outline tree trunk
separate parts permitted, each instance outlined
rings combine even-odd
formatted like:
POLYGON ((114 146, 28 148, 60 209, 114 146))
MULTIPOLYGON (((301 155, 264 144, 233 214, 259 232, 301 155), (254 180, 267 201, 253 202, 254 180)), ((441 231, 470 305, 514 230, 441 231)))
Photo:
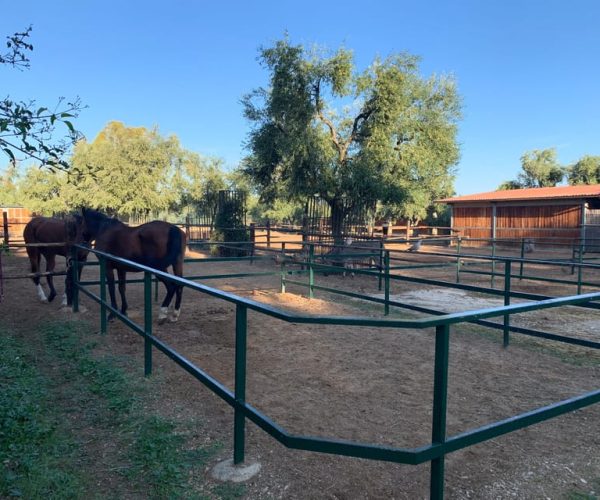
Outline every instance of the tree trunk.
POLYGON ((343 245, 343 232, 345 213, 345 209, 343 199, 339 198, 333 198, 329 203, 331 210, 331 219, 332 235, 335 245, 343 245))

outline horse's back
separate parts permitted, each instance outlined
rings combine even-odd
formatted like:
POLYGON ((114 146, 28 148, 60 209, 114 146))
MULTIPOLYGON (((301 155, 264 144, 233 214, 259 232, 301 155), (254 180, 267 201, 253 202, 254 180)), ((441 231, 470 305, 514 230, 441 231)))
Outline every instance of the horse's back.
MULTIPOLYGON (((182 261, 185 250, 185 233, 175 225, 164 221, 152 221, 135 227, 131 227, 124 225, 116 226, 108 230, 96 240, 96 248, 111 254, 154 268, 163 269, 182 261)), ((125 269, 129 271, 135 271, 132 269, 125 269)))
MULTIPOLYGON (((66 241, 67 234, 64 221, 52 218, 38 216, 30 220, 24 228, 23 237, 26 244, 45 243, 61 243, 66 241)), ((55 254, 64 255, 65 251, 63 247, 51 247, 55 254)), ((43 251, 50 248, 39 247, 43 251)), ((31 249, 28 246, 28 251, 31 249)))

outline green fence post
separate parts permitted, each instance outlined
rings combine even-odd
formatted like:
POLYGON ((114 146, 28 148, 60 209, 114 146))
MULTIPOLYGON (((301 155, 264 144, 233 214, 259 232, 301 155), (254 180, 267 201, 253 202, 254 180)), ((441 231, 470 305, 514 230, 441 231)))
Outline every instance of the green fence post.
POLYGON ((308 263, 309 271, 309 298, 314 298, 314 270, 313 266, 314 256, 314 244, 310 244, 309 249, 308 263))
POLYGON ((386 250, 384 254, 385 279, 385 292, 384 290, 385 298, 384 311, 384 315, 389 315, 390 286, 390 251, 386 250))
POLYGON ((461 244, 461 238, 460 235, 457 239, 457 248, 456 269, 456 283, 460 283, 460 268, 461 264, 460 260, 461 244))
MULTIPOLYGON (((510 305, 511 279, 511 263, 510 259, 505 261, 504 278, 504 306, 510 305)), ((510 315, 505 313, 504 317, 503 330, 503 345, 505 348, 509 346, 509 341, 510 315)))
POLYGON ((583 260, 583 256, 584 252, 583 245, 580 245, 578 262, 579 264, 578 268, 577 285, 577 294, 580 295, 582 290, 582 274, 583 270, 582 266, 583 260))
POLYGON ((235 399, 236 405, 234 411, 234 464, 238 464, 244 461, 245 447, 245 417, 242 408, 245 403, 246 373, 246 355, 247 333, 247 307, 237 303, 236 310, 236 331, 235 354, 235 399))
POLYGON ((158 302, 159 298, 158 289, 159 291, 159 280, 155 278, 154 281, 154 301, 157 302, 158 302))
POLYGON ((383 278, 383 273, 384 251, 384 244, 383 237, 380 241, 379 258, 379 265, 378 290, 380 291, 382 290, 383 278))
POLYGON ((281 281, 281 292, 282 294, 286 292, 285 267, 285 242, 281 242, 281 261, 280 265, 281 281))
POLYGON ((152 273, 145 270, 144 275, 144 370, 145 376, 151 375, 152 369, 152 344, 150 337, 152 334, 152 273))
POLYGON ((71 272, 72 288, 72 311, 75 313, 79 312, 79 273, 78 250, 75 246, 71 246, 71 267, 69 272, 71 272))
POLYGON ((525 239, 523 238, 522 237, 521 241, 520 260, 521 258, 519 269, 519 279, 522 280, 523 275, 524 263, 523 258, 524 260, 525 250, 525 239))
POLYGON ((492 259, 492 267, 491 284, 491 288, 494 288, 495 281, 496 263, 496 258, 495 260, 496 252, 496 242, 494 238, 492 241, 492 255, 491 253, 492 259))
MULTIPOLYGON (((448 324, 436 326, 435 355, 434 378, 433 407, 432 426, 432 444, 444 444, 446 437, 447 390, 448 382, 449 340, 449 335, 450 329, 448 324)), ((444 492, 444 468, 445 456, 437 457, 431 461, 430 490, 430 499, 443 500, 444 492)))
POLYGON ((106 286, 106 260, 104 256, 99 256, 100 278, 100 296, 101 300, 100 309, 100 321, 101 325, 100 334, 107 334, 107 327, 108 323, 107 318, 106 295, 107 295, 106 286))

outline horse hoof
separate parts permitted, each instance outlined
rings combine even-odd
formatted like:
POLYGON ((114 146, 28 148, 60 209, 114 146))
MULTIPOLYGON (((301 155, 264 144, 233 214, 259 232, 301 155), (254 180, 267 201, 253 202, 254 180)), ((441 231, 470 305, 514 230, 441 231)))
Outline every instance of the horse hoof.
POLYGON ((158 324, 161 325, 165 323, 167 319, 166 315, 165 317, 159 317, 158 320, 158 324))
POLYGON ((49 303, 53 301, 56 296, 56 294, 50 294, 48 297, 47 301, 49 302, 49 303))

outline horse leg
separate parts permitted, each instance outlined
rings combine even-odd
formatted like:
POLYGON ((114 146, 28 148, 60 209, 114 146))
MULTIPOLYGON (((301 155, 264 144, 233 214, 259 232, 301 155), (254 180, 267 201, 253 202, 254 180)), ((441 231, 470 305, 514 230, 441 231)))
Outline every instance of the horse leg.
MULTIPOLYGON (((117 309, 117 305, 115 293, 115 283, 114 272, 112 268, 110 270, 107 265, 106 275, 106 279, 111 305, 115 309, 117 309)), ((110 322, 116 316, 112 310, 109 314, 108 319, 110 322)))
MULTIPOLYGON (((37 274, 40 268, 41 254, 38 248, 32 247, 27 247, 27 251, 30 261, 31 267, 31 271, 33 274, 37 274)), ((39 299, 42 302, 48 302, 47 298, 41 285, 39 276, 35 276, 31 278, 36 288, 39 299)))
MULTIPOLYGON (((46 272, 48 273, 53 272, 55 268, 55 264, 56 258, 54 254, 50 253, 45 255, 46 263, 46 272)), ((56 296, 56 291, 53 282, 53 275, 49 274, 47 276, 47 282, 50 292, 48 298, 48 302, 52 302, 56 296)))
POLYGON ((117 272, 119 284, 118 285, 120 295, 122 304, 121 309, 121 313, 126 316, 127 314, 127 310, 128 306, 125 293, 126 291, 126 273, 124 270, 118 269, 117 272))
MULTIPOLYGON (((181 307, 183 286, 172 283, 175 289, 176 298, 175 305, 170 321, 175 323, 178 319, 181 311, 181 307)), ((175 276, 182 277, 183 275, 183 257, 180 257, 173 265, 173 272, 175 276)), ((186 252, 182 252, 182 255, 186 252)))
MULTIPOLYGON (((171 282, 167 280, 160 280, 164 285, 167 291, 167 293, 161 305, 158 318, 159 324, 163 324, 167 320, 169 311, 169 307, 173 297, 175 293, 176 286, 171 282)), ((171 319, 171 321, 177 321, 175 320, 171 319)))

